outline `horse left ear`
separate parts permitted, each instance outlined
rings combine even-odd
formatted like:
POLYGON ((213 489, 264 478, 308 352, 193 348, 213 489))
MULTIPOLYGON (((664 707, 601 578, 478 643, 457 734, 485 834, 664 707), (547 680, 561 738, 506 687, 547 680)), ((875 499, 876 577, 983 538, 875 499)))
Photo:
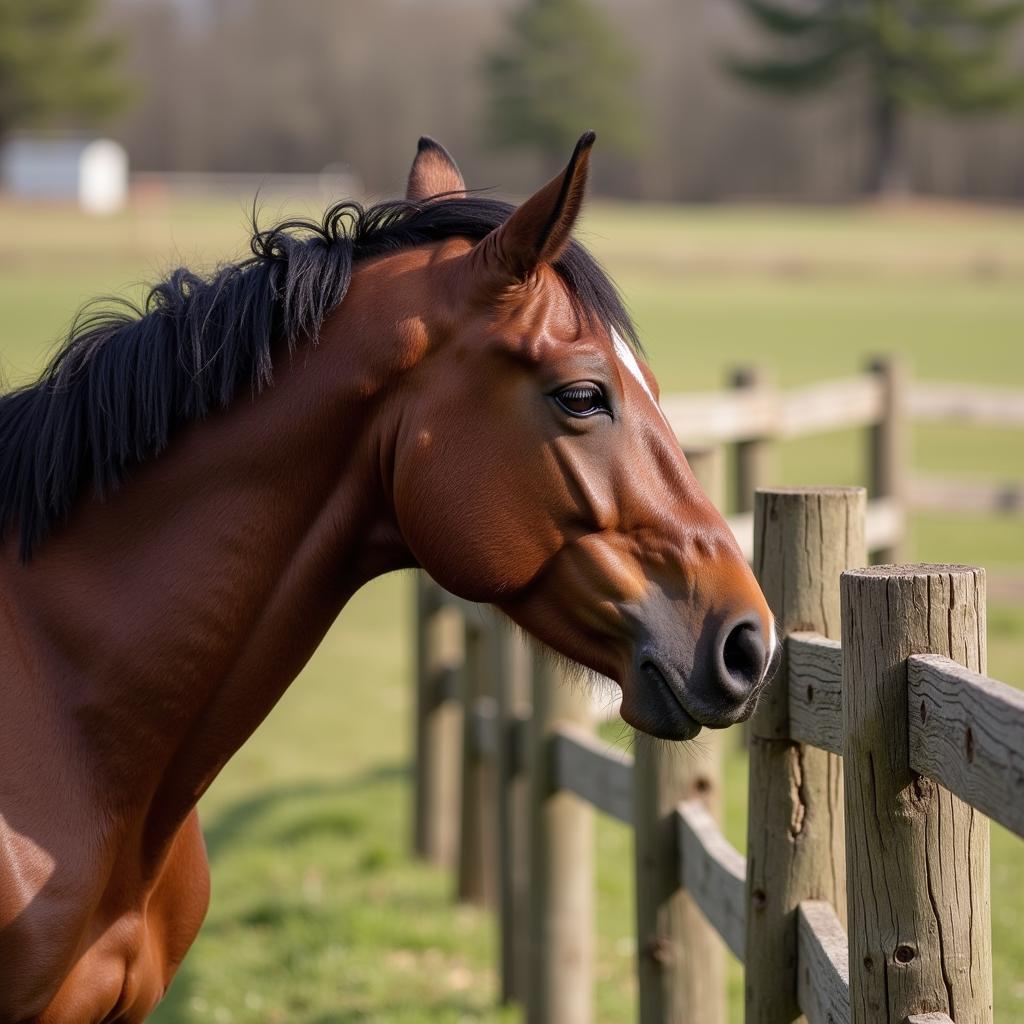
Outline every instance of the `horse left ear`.
POLYGON ((409 173, 406 197, 410 200, 422 202, 434 197, 449 198, 464 198, 466 187, 462 176, 454 160, 442 145, 428 136, 424 136, 419 139, 417 153, 409 173))
POLYGON ((489 276, 494 273, 505 285, 523 281, 541 265, 556 260, 569 244, 571 233, 581 210, 586 186, 590 151, 596 138, 595 132, 587 132, 579 140, 565 170, 518 207, 507 220, 478 243, 473 252, 474 257, 482 260, 489 276))

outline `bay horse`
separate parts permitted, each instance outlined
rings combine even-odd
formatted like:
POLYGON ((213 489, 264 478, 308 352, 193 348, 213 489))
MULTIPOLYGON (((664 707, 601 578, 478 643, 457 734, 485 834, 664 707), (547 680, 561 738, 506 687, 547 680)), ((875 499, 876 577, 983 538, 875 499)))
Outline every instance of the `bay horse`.
POLYGON ((369 579, 392 570, 421 566, 457 596, 494 604, 544 644, 620 684, 623 719, 654 736, 680 740, 748 717, 770 672, 776 645, 772 615, 725 522, 698 487, 658 403, 657 385, 640 359, 636 333, 614 287, 571 233, 582 205, 593 134, 586 134, 562 173, 518 207, 469 194, 451 157, 431 139, 421 140, 404 200, 370 206, 338 202, 319 224, 295 221, 253 233, 251 257, 204 278, 180 269, 152 290, 144 308, 82 319, 39 381, 0 398, 0 1022, 141 1022, 159 1001, 199 929, 209 901, 208 868, 195 806, 201 795, 294 679, 350 596, 369 579))

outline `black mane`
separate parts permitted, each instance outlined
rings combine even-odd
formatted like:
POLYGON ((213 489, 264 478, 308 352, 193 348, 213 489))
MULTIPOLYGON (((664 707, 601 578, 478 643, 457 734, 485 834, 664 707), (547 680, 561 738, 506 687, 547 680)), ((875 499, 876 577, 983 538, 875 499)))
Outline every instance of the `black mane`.
MULTIPOLYGON (((0 539, 17 526, 22 559, 67 517, 89 480, 99 497, 119 486, 128 467, 159 455, 177 429, 231 403, 240 390, 255 394, 272 383, 272 345, 282 339, 290 350, 305 339, 317 339, 325 317, 345 298, 355 262, 452 237, 481 238, 506 219, 514 207, 490 198, 472 197, 431 203, 387 202, 365 208, 348 200, 331 206, 320 223, 294 219, 262 231, 254 224, 251 256, 202 278, 181 267, 150 291, 141 309, 125 301, 99 309, 87 307, 76 319, 67 339, 37 382, 0 397, 0 539)), ((582 314, 616 330, 637 348, 637 336, 615 288, 590 254, 574 241, 554 265, 582 314)))

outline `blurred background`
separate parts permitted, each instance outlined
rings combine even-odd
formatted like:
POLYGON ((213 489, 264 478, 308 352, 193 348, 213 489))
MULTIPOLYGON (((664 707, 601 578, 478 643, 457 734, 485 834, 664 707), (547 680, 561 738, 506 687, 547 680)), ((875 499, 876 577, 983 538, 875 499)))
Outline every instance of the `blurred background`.
MULTIPOLYGON (((337 197, 372 199, 400 195, 418 137, 427 132, 450 148, 470 184, 516 198, 530 192, 560 167, 583 129, 597 129, 590 204, 580 233, 621 285, 665 394, 724 387, 742 369, 786 388, 859 372, 874 356, 898 356, 911 381, 940 381, 981 396, 978 415, 913 424, 908 461, 914 479, 954 482, 910 509, 906 558, 983 564, 990 572, 989 673, 1024 686, 1024 456, 1020 392, 1024 371, 1024 6, 1002 0, 105 0, 8 0, 0 3, 0 363, 8 385, 36 374, 82 302, 99 294, 133 295, 180 263, 206 269, 247 251, 246 219, 258 192, 264 221, 289 213, 316 213, 337 197)), ((218 780, 201 805, 214 871, 210 918, 156 1019, 161 1022, 406 1022, 518 1021, 516 1010, 496 1011, 494 917, 453 903, 450 876, 409 859, 412 668, 412 579, 382 579, 359 594, 279 707, 218 780)), ((599 826, 599 1019, 607 1024, 635 1019, 631 833, 604 819, 599 826)), ((1024 1023, 1024 870, 1019 843, 993 830, 993 904, 997 1021, 1024 1023)), ((868 483, 862 430, 772 444, 764 483, 868 483)), ((743 849, 746 778, 742 743, 728 754, 727 835, 743 849)), ((740 1020, 740 973, 732 971, 734 1019, 740 1020)))

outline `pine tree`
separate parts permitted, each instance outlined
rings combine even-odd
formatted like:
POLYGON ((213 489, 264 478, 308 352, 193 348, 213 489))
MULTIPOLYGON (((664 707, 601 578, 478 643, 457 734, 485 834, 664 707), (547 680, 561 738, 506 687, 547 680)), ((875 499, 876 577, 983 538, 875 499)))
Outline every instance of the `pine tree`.
POLYGON ((624 152, 634 151, 642 141, 638 115, 628 98, 628 83, 635 65, 632 56, 622 45, 601 11, 588 0, 528 0, 511 15, 506 45, 489 56, 485 69, 490 92, 487 125, 490 142, 500 147, 530 150, 539 154, 552 174, 559 169, 583 130, 595 129, 604 147, 624 152))
POLYGON ((1024 99, 1024 79, 1000 67, 1013 26, 1024 14, 1024 2, 1011 0, 811 0, 798 6, 782 0, 736 0, 752 19, 780 42, 780 54, 763 59, 731 59, 728 65, 740 79, 767 90, 792 94, 814 92, 857 70, 868 90, 873 144, 865 185, 869 192, 901 192, 907 184, 901 154, 901 128, 907 112, 914 107, 930 108, 954 114, 972 114, 1005 109, 1024 99))
POLYGON ((121 45, 115 36, 94 31, 97 0, 0 0, 0 139, 15 128, 62 127, 85 127, 116 111, 128 97, 127 89, 116 71, 121 45))

